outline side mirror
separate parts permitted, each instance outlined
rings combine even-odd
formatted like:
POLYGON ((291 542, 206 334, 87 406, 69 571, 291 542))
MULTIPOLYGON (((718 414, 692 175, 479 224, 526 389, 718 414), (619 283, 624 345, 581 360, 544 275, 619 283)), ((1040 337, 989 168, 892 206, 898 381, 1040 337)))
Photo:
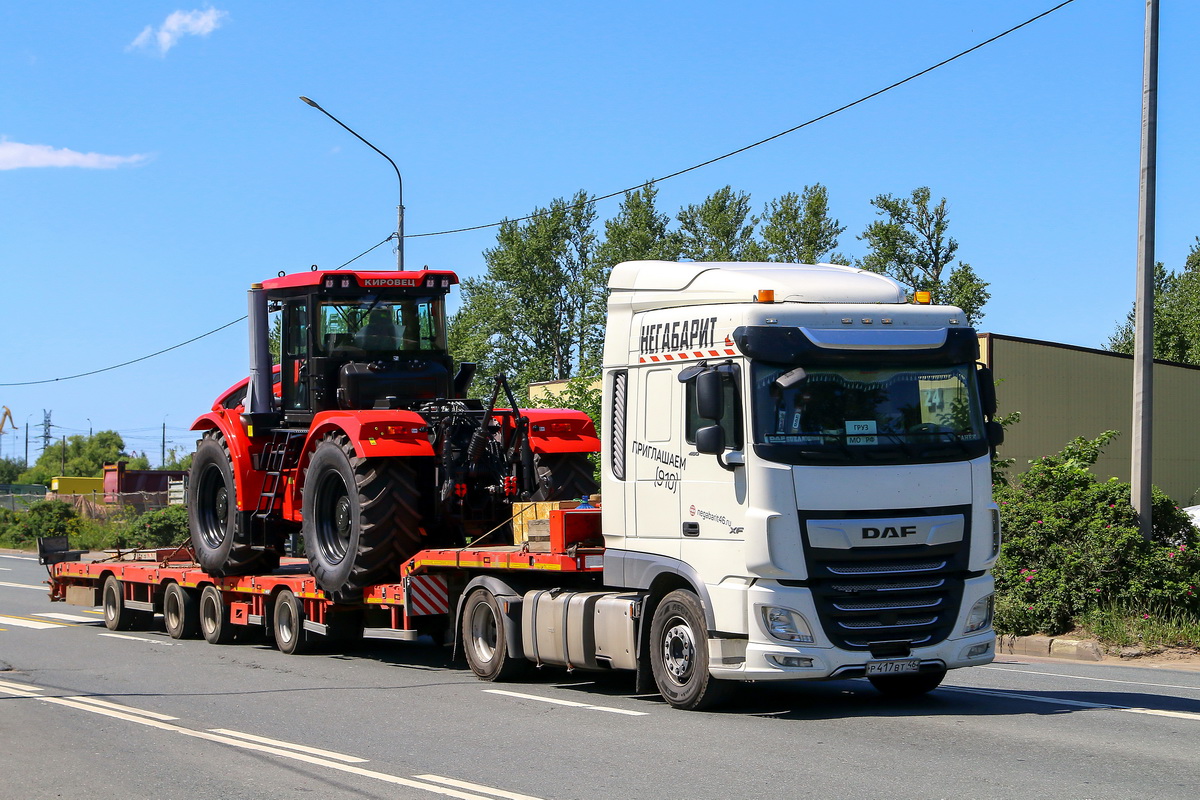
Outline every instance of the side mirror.
POLYGON ((701 418, 715 421, 724 417, 722 375, 712 369, 699 374, 696 378, 696 389, 697 411, 701 418))
POLYGON ((997 412, 997 402, 993 371, 988 367, 978 367, 977 372, 978 387, 981 405, 984 415, 989 418, 994 417, 997 412))
POLYGON ((1005 436, 1005 432, 1003 427, 999 422, 993 421, 988 421, 985 426, 986 437, 990 446, 993 450, 1003 444, 1005 436))
POLYGON ((718 425, 710 425, 697 430, 695 434, 697 451, 702 454, 715 455, 721 455, 725 449, 725 438, 723 429, 718 425))

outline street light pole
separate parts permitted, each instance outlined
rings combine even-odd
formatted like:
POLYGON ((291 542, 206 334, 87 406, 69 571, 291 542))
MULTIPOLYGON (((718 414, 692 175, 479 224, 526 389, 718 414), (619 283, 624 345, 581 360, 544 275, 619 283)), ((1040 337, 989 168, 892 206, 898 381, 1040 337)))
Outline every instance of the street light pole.
POLYGON ((395 235, 397 239, 397 269, 402 271, 404 267, 404 220, 403 187, 401 173, 393 160, 367 140, 337 118, 314 101, 304 96, 299 97, 303 102, 320 111, 387 160, 395 170, 399 186, 399 196, 397 230, 395 235))
POLYGON ((1156 161, 1157 93, 1159 0, 1147 0, 1146 6, 1141 143, 1137 285, 1135 326, 1132 459, 1131 468, 1131 501, 1138 518, 1141 534, 1148 542, 1152 535, 1152 422, 1153 400, 1153 332, 1156 161))

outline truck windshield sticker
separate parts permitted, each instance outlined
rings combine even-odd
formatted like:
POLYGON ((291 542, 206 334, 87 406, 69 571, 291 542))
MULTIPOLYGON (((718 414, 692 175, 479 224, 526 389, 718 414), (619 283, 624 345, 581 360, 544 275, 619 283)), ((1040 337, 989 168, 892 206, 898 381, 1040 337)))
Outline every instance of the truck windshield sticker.
POLYGON ((877 422, 873 420, 848 421, 845 422, 846 445, 878 445, 877 435, 877 422))

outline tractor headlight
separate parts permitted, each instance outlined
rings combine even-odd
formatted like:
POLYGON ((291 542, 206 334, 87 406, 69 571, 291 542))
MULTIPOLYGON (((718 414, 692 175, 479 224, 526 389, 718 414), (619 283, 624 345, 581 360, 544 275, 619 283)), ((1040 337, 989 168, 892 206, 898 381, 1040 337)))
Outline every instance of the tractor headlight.
POLYGON ((783 641, 803 643, 813 643, 814 639, 807 621, 800 613, 785 608, 764 606, 761 611, 767 632, 772 636, 783 641))
POLYGON ((972 608, 967 618, 963 633, 967 634, 979 631, 987 627, 991 624, 993 614, 994 594, 989 594, 977 601, 972 608))

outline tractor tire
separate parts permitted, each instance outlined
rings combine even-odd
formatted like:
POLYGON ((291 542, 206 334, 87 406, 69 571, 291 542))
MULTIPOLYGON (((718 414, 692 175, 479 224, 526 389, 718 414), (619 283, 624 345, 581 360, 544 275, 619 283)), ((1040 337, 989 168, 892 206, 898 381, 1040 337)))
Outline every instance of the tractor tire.
POLYGON ((320 587, 340 601, 352 601, 361 597, 363 588, 376 583, 399 580, 399 565, 424 546, 418 507, 417 473, 405 460, 397 458, 364 458, 356 456, 348 437, 334 433, 319 443, 313 454, 304 478, 302 507, 304 544, 311 571, 320 587))
POLYGON ((593 476, 594 472, 592 464, 586 453, 535 454, 533 455, 538 488, 530 499, 537 501, 549 501, 579 499, 583 496, 595 493, 598 488, 593 476))
POLYGON ((218 577, 270 572, 279 565, 279 553, 253 549, 250 545, 235 543, 238 521, 235 481, 227 443, 219 431, 209 429, 199 441, 190 472, 188 484, 188 508, 191 542, 198 562, 203 570, 218 577))

